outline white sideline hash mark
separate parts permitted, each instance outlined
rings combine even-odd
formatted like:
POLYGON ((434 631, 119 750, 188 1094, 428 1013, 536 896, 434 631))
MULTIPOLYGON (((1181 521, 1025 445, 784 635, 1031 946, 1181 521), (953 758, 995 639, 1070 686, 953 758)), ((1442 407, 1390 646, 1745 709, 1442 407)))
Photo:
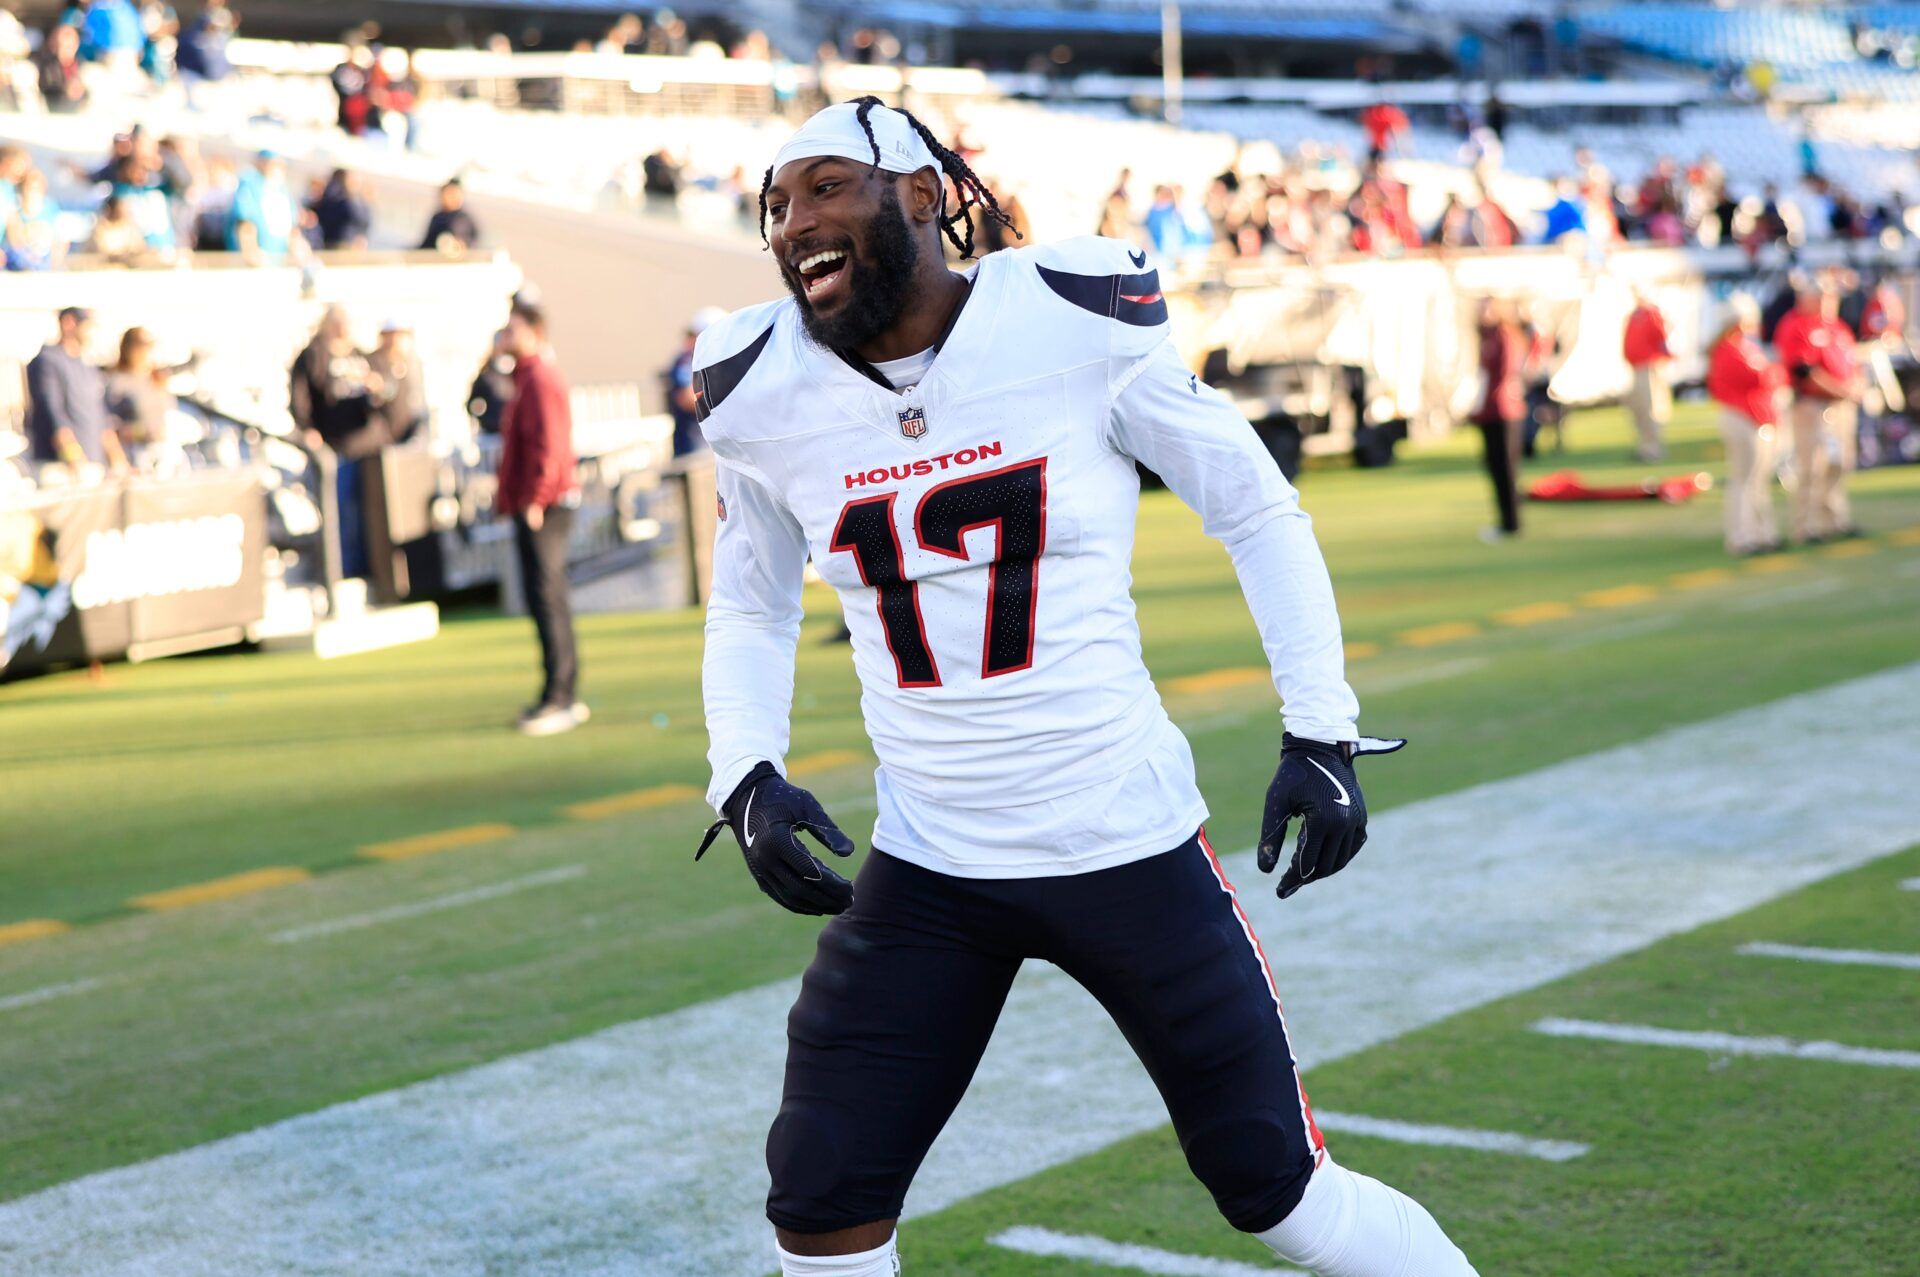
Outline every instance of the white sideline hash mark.
POLYGON ((1920 877, 1917 877, 1904 880, 1900 885, 1903 890, 1920 892, 1920 877))
POLYGON ((105 982, 97 977, 81 980, 44 986, 19 994, 0 998, 0 1013, 35 1005, 58 998, 92 990, 105 982))
POLYGON ((343 917, 273 933, 267 938, 273 943, 293 943, 402 920, 498 898, 532 888, 576 879, 588 872, 584 865, 569 865, 518 878, 465 890, 426 900, 343 917))
POLYGON ((1417 1123, 1316 1109, 1314 1115, 1317 1125, 1325 1131, 1377 1138, 1397 1142, 1509 1154, 1556 1162, 1569 1161, 1590 1151, 1590 1145, 1577 1142, 1537 1138, 1506 1132, 1417 1123))
POLYGON ((1089 1235, 1065 1234, 1038 1227, 1020 1225, 987 1238, 990 1245, 1030 1255, 1080 1260, 1170 1277, 1310 1277, 1300 1270, 1171 1252, 1143 1245, 1120 1243, 1089 1235))
POLYGON ((1551 1018, 1545 1018, 1532 1025, 1535 1031, 1552 1036, 1593 1039, 1627 1044, 1676 1047, 1733 1055, 1779 1057, 1905 1069, 1920 1069, 1920 1051, 1860 1047, 1822 1040, 1804 1041, 1775 1036, 1756 1037, 1709 1031, 1682 1031, 1649 1026, 1551 1018))
POLYGON ((1920 954, 1791 945, 1768 942, 1752 942, 1743 945, 1736 951, 1742 955, 1772 957, 1841 965, 1860 965, 1912 970, 1920 970, 1920 954))

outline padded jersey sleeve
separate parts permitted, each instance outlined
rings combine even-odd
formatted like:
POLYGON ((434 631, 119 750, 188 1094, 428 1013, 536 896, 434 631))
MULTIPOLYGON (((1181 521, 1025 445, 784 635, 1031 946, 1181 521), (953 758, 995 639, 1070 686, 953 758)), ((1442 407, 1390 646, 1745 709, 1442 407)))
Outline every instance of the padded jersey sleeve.
POLYGON ((1115 374, 1109 416, 1108 444, 1161 476, 1171 489, 1202 517, 1204 530, 1227 547, 1261 637, 1283 706, 1285 729, 1297 736, 1331 742, 1357 740, 1358 701, 1344 678, 1344 652, 1340 624, 1327 568, 1297 494, 1240 413, 1222 395, 1190 373, 1162 327, 1159 341, 1145 353, 1129 359, 1138 342, 1116 342, 1115 374))
POLYGON ((712 565, 712 582, 706 620, 702 681, 712 777, 706 798, 717 811, 748 771, 763 759, 784 773, 784 757, 789 745, 796 650, 803 612, 801 598, 808 547, 800 525, 749 467, 722 457, 715 466, 719 509, 712 565))

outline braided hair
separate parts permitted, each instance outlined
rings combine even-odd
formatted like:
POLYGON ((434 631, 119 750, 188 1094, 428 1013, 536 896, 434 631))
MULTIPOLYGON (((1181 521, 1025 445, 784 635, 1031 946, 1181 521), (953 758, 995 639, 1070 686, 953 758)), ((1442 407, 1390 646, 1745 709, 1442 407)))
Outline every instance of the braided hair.
MULTIPOLYGON (((986 217, 1019 234, 991 191, 960 155, 941 143, 924 123, 904 108, 892 108, 903 116, 932 153, 945 177, 950 180, 958 197, 958 207, 940 218, 941 231, 963 259, 973 257, 974 229, 968 212, 977 206, 986 217)), ((868 95, 854 100, 857 107, 856 117, 873 149, 874 167, 878 168, 881 156, 869 117, 872 109, 886 105, 878 96, 868 95)), ((760 229, 764 245, 767 241, 767 195, 775 170, 770 166, 765 173, 759 195, 760 229)))

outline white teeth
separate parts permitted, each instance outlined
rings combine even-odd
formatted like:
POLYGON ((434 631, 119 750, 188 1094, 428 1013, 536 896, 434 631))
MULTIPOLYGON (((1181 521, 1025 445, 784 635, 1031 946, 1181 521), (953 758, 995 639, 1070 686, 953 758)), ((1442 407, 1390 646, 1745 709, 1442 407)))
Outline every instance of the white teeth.
POLYGON ((844 258, 847 254, 839 250, 816 253, 797 264, 796 271, 805 272, 823 264, 844 258))

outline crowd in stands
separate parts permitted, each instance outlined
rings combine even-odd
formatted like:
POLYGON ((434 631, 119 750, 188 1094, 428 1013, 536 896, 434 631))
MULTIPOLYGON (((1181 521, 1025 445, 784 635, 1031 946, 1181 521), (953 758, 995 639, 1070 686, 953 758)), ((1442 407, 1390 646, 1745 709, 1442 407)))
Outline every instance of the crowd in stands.
POLYGON ((87 310, 71 306, 59 312, 57 337, 33 358, 26 367, 27 409, 25 423, 29 460, 56 473, 58 482, 79 483, 104 475, 163 468, 171 448, 179 443, 174 418, 177 402, 168 385, 178 369, 156 364, 154 337, 144 327, 130 327, 120 335, 115 362, 103 368, 90 362, 87 355, 94 337, 93 318, 87 310))
POLYGON ((121 92, 184 82, 190 95, 197 84, 224 79, 231 69, 225 50, 238 24, 226 0, 205 0, 185 23, 167 0, 67 0, 45 31, 31 30, 20 21, 16 0, 0 0, 0 100, 16 109, 35 107, 56 113, 83 110, 99 85, 121 92))

